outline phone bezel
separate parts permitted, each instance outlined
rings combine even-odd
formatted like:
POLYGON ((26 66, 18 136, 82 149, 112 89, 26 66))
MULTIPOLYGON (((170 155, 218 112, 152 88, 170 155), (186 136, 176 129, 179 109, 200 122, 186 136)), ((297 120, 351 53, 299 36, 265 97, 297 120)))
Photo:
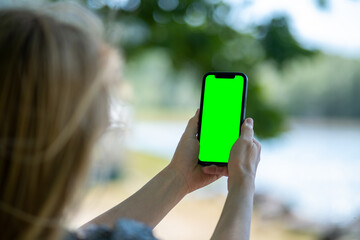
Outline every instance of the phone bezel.
MULTIPOLYGON (((243 95, 241 110, 240 122, 240 126, 239 137, 241 133, 241 126, 243 123, 245 119, 246 104, 247 96, 248 80, 247 76, 243 73, 239 72, 207 72, 203 77, 201 95, 200 104, 200 108, 198 125, 197 138, 200 143, 201 128, 202 114, 203 108, 203 104, 205 85, 206 77, 210 75, 214 75, 216 79, 217 78, 235 78, 235 76, 239 75, 243 77, 244 81, 243 92, 242 97, 243 95)), ((209 162, 201 161, 198 157, 198 164, 205 166, 211 165, 226 166, 227 166, 228 162, 209 162)))

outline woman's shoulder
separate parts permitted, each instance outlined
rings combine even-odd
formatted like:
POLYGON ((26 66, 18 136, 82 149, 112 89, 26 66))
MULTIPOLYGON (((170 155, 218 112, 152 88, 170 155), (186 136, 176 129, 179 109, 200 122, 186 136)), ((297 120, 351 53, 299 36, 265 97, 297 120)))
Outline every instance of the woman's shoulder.
POLYGON ((116 223, 113 229, 110 228, 103 225, 92 225, 80 231, 76 232, 70 232, 65 236, 65 240, 126 240, 157 240, 154 236, 150 227, 140 222, 134 220, 128 219, 119 219, 116 223))

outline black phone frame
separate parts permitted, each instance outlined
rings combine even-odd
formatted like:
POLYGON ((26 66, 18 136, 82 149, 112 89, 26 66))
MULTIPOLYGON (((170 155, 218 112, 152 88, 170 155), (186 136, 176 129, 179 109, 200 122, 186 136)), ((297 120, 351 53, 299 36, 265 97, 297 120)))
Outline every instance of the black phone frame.
MULTIPOLYGON (((217 78, 235 78, 235 76, 239 75, 243 77, 244 81, 243 94, 241 110, 240 122, 240 126, 239 137, 241 133, 241 126, 243 123, 245 119, 246 104, 247 96, 248 82, 248 78, 244 73, 240 72, 208 72, 203 76, 202 87, 200 103, 200 108, 198 125, 197 138, 200 143, 201 127, 202 115, 205 85, 205 81, 207 76, 210 75, 214 75, 216 79, 217 78)), ((209 162, 201 161, 198 157, 198 164, 205 166, 213 165, 222 166, 227 166, 228 162, 209 162)))

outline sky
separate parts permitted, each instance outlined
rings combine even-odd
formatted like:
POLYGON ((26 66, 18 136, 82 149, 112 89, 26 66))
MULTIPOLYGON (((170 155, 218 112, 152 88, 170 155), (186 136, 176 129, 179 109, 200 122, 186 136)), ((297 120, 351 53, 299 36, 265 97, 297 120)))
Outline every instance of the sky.
POLYGON ((270 19, 273 15, 285 13, 289 17, 291 30, 301 44, 305 47, 312 49, 318 49, 331 54, 360 58, 360 0, 328 0, 329 6, 324 9, 319 8, 315 0, 256 0, 248 1, 226 0, 233 6, 232 21, 238 29, 245 29, 249 25, 265 22, 270 19))

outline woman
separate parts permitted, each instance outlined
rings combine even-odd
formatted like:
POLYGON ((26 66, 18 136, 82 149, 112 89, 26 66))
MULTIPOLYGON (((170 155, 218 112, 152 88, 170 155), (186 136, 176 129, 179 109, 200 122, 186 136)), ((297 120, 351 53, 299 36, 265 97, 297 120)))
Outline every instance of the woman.
POLYGON ((199 144, 196 138, 198 112, 190 119, 170 164, 137 192, 123 202, 91 221, 80 229, 78 233, 64 236, 64 220, 69 211, 76 192, 83 180, 89 165, 89 154, 96 140, 108 125, 108 96, 107 89, 111 83, 113 68, 110 60, 114 55, 114 51, 98 37, 97 33, 90 31, 92 25, 84 28, 67 23, 42 12, 23 9, 0 10, 0 190, 0 225, 3 230, 1 235, 2 239, 90 239, 102 234, 102 239, 126 239, 127 233, 135 239, 153 239, 151 231, 185 195, 210 183, 225 175, 228 176, 228 185, 229 193, 221 216, 213 235, 213 239, 248 239, 249 235, 254 191, 254 181, 257 167, 260 157, 260 145, 253 137, 253 119, 247 119, 242 127, 242 133, 232 148, 229 160, 228 168, 212 166, 202 167, 197 164, 199 144))

